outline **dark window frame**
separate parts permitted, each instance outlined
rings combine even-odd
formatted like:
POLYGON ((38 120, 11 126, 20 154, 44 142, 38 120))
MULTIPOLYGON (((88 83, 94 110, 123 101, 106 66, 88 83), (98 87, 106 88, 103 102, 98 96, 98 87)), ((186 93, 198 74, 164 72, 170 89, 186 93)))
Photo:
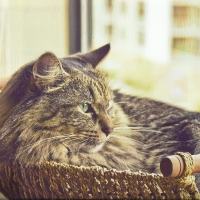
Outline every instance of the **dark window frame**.
POLYGON ((68 12, 69 24, 69 53, 72 54, 79 52, 81 52, 82 48, 82 44, 81 37, 82 39, 82 34, 86 34, 82 32, 82 27, 81 20, 82 15, 81 14, 82 12, 86 12, 86 19, 83 20, 86 20, 86 24, 87 34, 86 41, 87 49, 90 49, 92 45, 92 0, 86 0, 86 10, 82 10, 81 4, 81 0, 69 0, 68 12))

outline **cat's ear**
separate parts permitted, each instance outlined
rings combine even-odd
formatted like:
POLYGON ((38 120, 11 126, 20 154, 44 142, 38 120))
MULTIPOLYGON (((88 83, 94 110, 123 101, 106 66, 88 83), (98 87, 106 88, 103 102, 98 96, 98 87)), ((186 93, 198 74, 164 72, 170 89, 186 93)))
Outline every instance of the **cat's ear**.
POLYGON ((56 80, 58 80, 60 76, 63 72, 64 71, 62 67, 62 65, 59 59, 54 54, 50 52, 46 52, 38 58, 33 67, 33 76, 35 85, 41 89, 46 86, 48 86, 54 84, 56 80))
POLYGON ((83 59, 92 64, 93 68, 96 68, 97 64, 107 55, 110 49, 110 44, 106 44, 105 46, 100 47, 100 48, 85 54, 80 55, 84 58, 83 59))

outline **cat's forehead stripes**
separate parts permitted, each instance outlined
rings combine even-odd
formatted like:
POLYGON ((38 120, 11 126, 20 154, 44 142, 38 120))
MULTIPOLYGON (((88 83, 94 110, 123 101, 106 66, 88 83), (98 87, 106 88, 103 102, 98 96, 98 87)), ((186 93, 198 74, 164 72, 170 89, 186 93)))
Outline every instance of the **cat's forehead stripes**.
POLYGON ((111 100, 112 96, 111 95, 111 91, 107 84, 100 81, 93 81, 94 84, 91 85, 91 88, 93 92, 93 95, 95 103, 101 103, 106 102, 106 103, 111 100))
POLYGON ((87 98, 89 98, 88 93, 89 93, 93 100, 92 102, 94 103, 98 103, 100 102, 102 103, 107 102, 112 98, 111 95, 111 91, 106 82, 103 81, 105 80, 98 78, 94 79, 84 75, 79 75, 81 76, 74 76, 74 78, 73 78, 75 81, 73 87, 79 86, 77 88, 80 94, 81 93, 84 97, 86 94, 87 98))
MULTIPOLYGON (((79 85, 80 90, 86 90, 86 88, 90 91, 91 95, 92 96, 95 103, 101 102, 105 102, 107 103, 112 98, 111 94, 111 90, 108 85, 107 73, 106 75, 105 72, 104 72, 98 69, 94 69, 90 64, 83 61, 83 60, 80 62, 79 58, 74 57, 76 58, 70 57, 72 58, 62 59, 61 62, 65 71, 71 75, 70 78, 73 83, 74 87, 78 86, 79 85)), ((83 92, 85 91, 81 91, 79 92, 83 92)))

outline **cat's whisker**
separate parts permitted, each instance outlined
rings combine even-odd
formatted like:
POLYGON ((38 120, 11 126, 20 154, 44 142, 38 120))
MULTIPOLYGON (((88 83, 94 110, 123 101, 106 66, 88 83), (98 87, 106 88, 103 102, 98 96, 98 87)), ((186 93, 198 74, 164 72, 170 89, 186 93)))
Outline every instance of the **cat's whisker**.
MULTIPOLYGON (((67 140, 68 138, 60 140, 60 142, 62 142, 62 144, 65 144, 65 143, 63 143, 63 141, 65 142, 67 140, 67 142, 72 142, 72 141, 75 142, 75 144, 78 144, 79 143, 82 141, 80 138, 74 138, 74 139, 67 140), (76 141, 78 141, 77 143, 76 141), (81 140, 81 141, 80 140, 81 140)), ((73 144, 74 144, 74 143, 73 144)))
POLYGON ((76 143, 77 144, 83 142, 79 140, 81 139, 80 138, 76 138, 78 137, 72 139, 70 138, 64 138, 60 140, 52 142, 54 143, 52 144, 58 143, 58 142, 65 145, 66 146, 64 142, 63 144, 63 140, 65 143, 66 139, 68 142, 72 142, 72 141, 76 143), (78 142, 79 143, 76 142, 77 140, 78 142), (70 139, 69 141, 67 140, 70 139))
POLYGON ((143 143, 138 140, 128 137, 119 135, 111 134, 110 138, 114 138, 112 137, 121 139, 125 141, 132 141, 137 142, 137 143, 142 145, 147 146, 147 145, 143 143))
MULTIPOLYGON (((19 149, 23 149, 24 147, 33 146, 31 145, 36 145, 37 143, 37 145, 48 140, 52 140, 56 138, 56 139, 63 138, 63 137, 66 138, 66 135, 59 135, 60 136, 55 136, 43 139, 37 142, 32 143, 24 146, 23 147, 19 147, 19 149)), ((76 135, 72 134, 74 135, 67 135, 69 137, 73 136, 76 137, 76 135)))
MULTIPOLYGON (((54 151, 55 151, 55 148, 56 150, 59 146, 64 144, 64 146, 66 146, 65 143, 62 142, 65 141, 70 138, 64 138, 60 140, 55 140, 55 141, 51 143, 52 149, 52 150, 47 153, 46 156, 48 156, 48 154, 49 154, 54 151), (57 143, 60 143, 55 147, 56 146, 52 146, 57 143)), ((78 141, 80 140, 77 138, 73 138, 75 139, 71 139, 70 142, 73 141, 79 140, 78 141)), ((73 134, 71 134, 75 136, 77 135, 73 134)))
POLYGON ((30 150, 28 149, 34 148, 39 145, 41 144, 42 145, 41 143, 44 143, 46 139, 45 138, 43 142, 43 140, 41 141, 36 142, 32 144, 27 145, 23 147, 20 148, 24 151, 20 151, 19 155, 20 154, 21 155, 25 152, 30 150), (23 148, 26 147, 28 148, 23 148))
POLYGON ((82 147, 86 145, 88 143, 85 143, 89 140, 87 139, 81 142, 83 144, 78 147, 80 148, 77 148, 75 152, 78 153, 82 147))
POLYGON ((154 130, 148 127, 133 127, 127 126, 129 127, 117 127, 113 129, 117 131, 128 130, 134 130, 137 131, 135 130, 140 131, 152 132, 157 133, 164 133, 162 131, 154 130))
MULTIPOLYGON (((58 144, 58 146, 57 147, 54 147, 52 146, 52 150, 46 154, 46 156, 51 153, 52 151, 55 150, 55 148, 58 148, 58 147, 60 144, 63 144, 63 143, 61 143, 62 141, 69 139, 68 137, 65 136, 65 138, 63 138, 62 140, 58 140, 57 139, 51 143, 51 146, 52 144, 60 143, 60 144, 58 144)), ((33 145, 32 146, 26 149, 24 151, 19 154, 20 155, 26 151, 27 151, 32 148, 32 150, 28 152, 27 152, 27 155, 30 154, 33 149, 35 148, 38 144, 36 146, 33 145)), ((75 139, 71 139, 70 141, 73 141, 74 140, 76 141, 77 140, 80 140, 76 138, 75 139)), ((45 142, 44 140, 42 141, 43 143, 45 142)), ((76 135, 75 135, 76 136, 76 135)), ((40 141, 41 142, 41 141, 40 141)))
POLYGON ((119 126, 125 126, 123 127, 129 126, 125 123, 124 123, 118 122, 120 123, 115 123, 112 125, 117 126, 121 125, 119 126))
POLYGON ((163 133, 160 131, 152 130, 138 129, 119 129, 114 131, 121 131, 126 130, 137 131, 135 130, 142 132, 148 132, 159 133, 163 133))
POLYGON ((75 152, 78 153, 83 146, 87 144, 87 141, 90 139, 86 139, 82 141, 81 142, 79 142, 83 144, 78 147, 80 148, 77 148, 75 152))
MULTIPOLYGON (((145 127, 149 127, 150 128, 152 127, 147 124, 135 124, 135 127, 140 126, 145 127)), ((121 124, 125 126, 123 127, 128 127, 130 126, 124 123, 119 123, 121 122, 117 123, 114 123, 114 126, 117 126, 121 124)), ((133 126, 134 126, 134 124, 130 124, 133 126)))
MULTIPOLYGON (((138 140, 128 137, 120 135, 111 134, 110 138, 108 139, 113 138, 111 139, 116 138, 117 138, 121 140, 124 140, 125 142, 129 141, 130 143, 130 141, 137 142, 135 143, 142 145, 140 146, 147 148, 145 149, 149 148, 149 149, 155 146, 156 145, 158 145, 158 143, 154 144, 149 145, 151 144, 147 144, 144 142, 142 142, 138 140)), ((140 153, 142 153, 141 151, 140 153)))
POLYGON ((126 101, 122 102, 124 101, 120 102, 114 102, 117 104, 127 104, 129 102, 124 102, 126 101))
MULTIPOLYGON (((53 142, 58 141, 58 142, 61 141, 57 139, 59 138, 63 138, 64 137, 66 141, 67 138, 68 138, 69 140, 70 136, 71 135, 67 135, 69 137, 65 137, 67 136, 65 135, 62 136, 61 134, 60 136, 56 136, 48 138, 43 139, 37 142, 27 145, 21 148, 25 150, 21 151, 20 154, 20 155, 32 148, 32 149, 36 147, 37 146, 42 144, 48 140, 56 140, 53 142), (24 147, 28 147, 26 148, 24 149, 24 147)), ((71 136, 73 136, 72 134, 71 136)))

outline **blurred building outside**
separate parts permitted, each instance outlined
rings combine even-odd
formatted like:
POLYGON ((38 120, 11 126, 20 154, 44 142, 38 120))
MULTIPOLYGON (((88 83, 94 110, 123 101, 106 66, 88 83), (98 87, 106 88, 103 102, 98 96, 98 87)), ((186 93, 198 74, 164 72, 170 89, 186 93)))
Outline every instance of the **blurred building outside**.
POLYGON ((162 1, 152 0, 120 0, 116 1, 112 0, 106 0, 102 1, 93 1, 94 7, 94 24, 95 28, 94 31, 98 38, 99 39, 94 40, 95 44, 100 45, 106 41, 112 41, 117 49, 124 50, 133 55, 137 55, 157 63, 168 64, 173 60, 181 60, 181 58, 186 56, 193 61, 200 61, 200 2, 197 0, 166 0, 162 1))
POLYGON ((196 0, 166 0, 162 1, 152 0, 120 0, 116 1, 110 0, 93 1, 94 13, 93 19, 94 29, 94 37, 93 42, 95 47, 99 46, 107 41, 111 41, 112 47, 111 56, 104 68, 110 69, 111 74, 116 71, 120 74, 119 81, 121 78, 121 84, 113 83, 118 87, 123 88, 125 82, 129 85, 134 85, 134 87, 129 87, 129 91, 138 95, 150 97, 195 110, 200 108, 200 96, 198 92, 200 88, 198 74, 200 75, 200 1, 196 0))

